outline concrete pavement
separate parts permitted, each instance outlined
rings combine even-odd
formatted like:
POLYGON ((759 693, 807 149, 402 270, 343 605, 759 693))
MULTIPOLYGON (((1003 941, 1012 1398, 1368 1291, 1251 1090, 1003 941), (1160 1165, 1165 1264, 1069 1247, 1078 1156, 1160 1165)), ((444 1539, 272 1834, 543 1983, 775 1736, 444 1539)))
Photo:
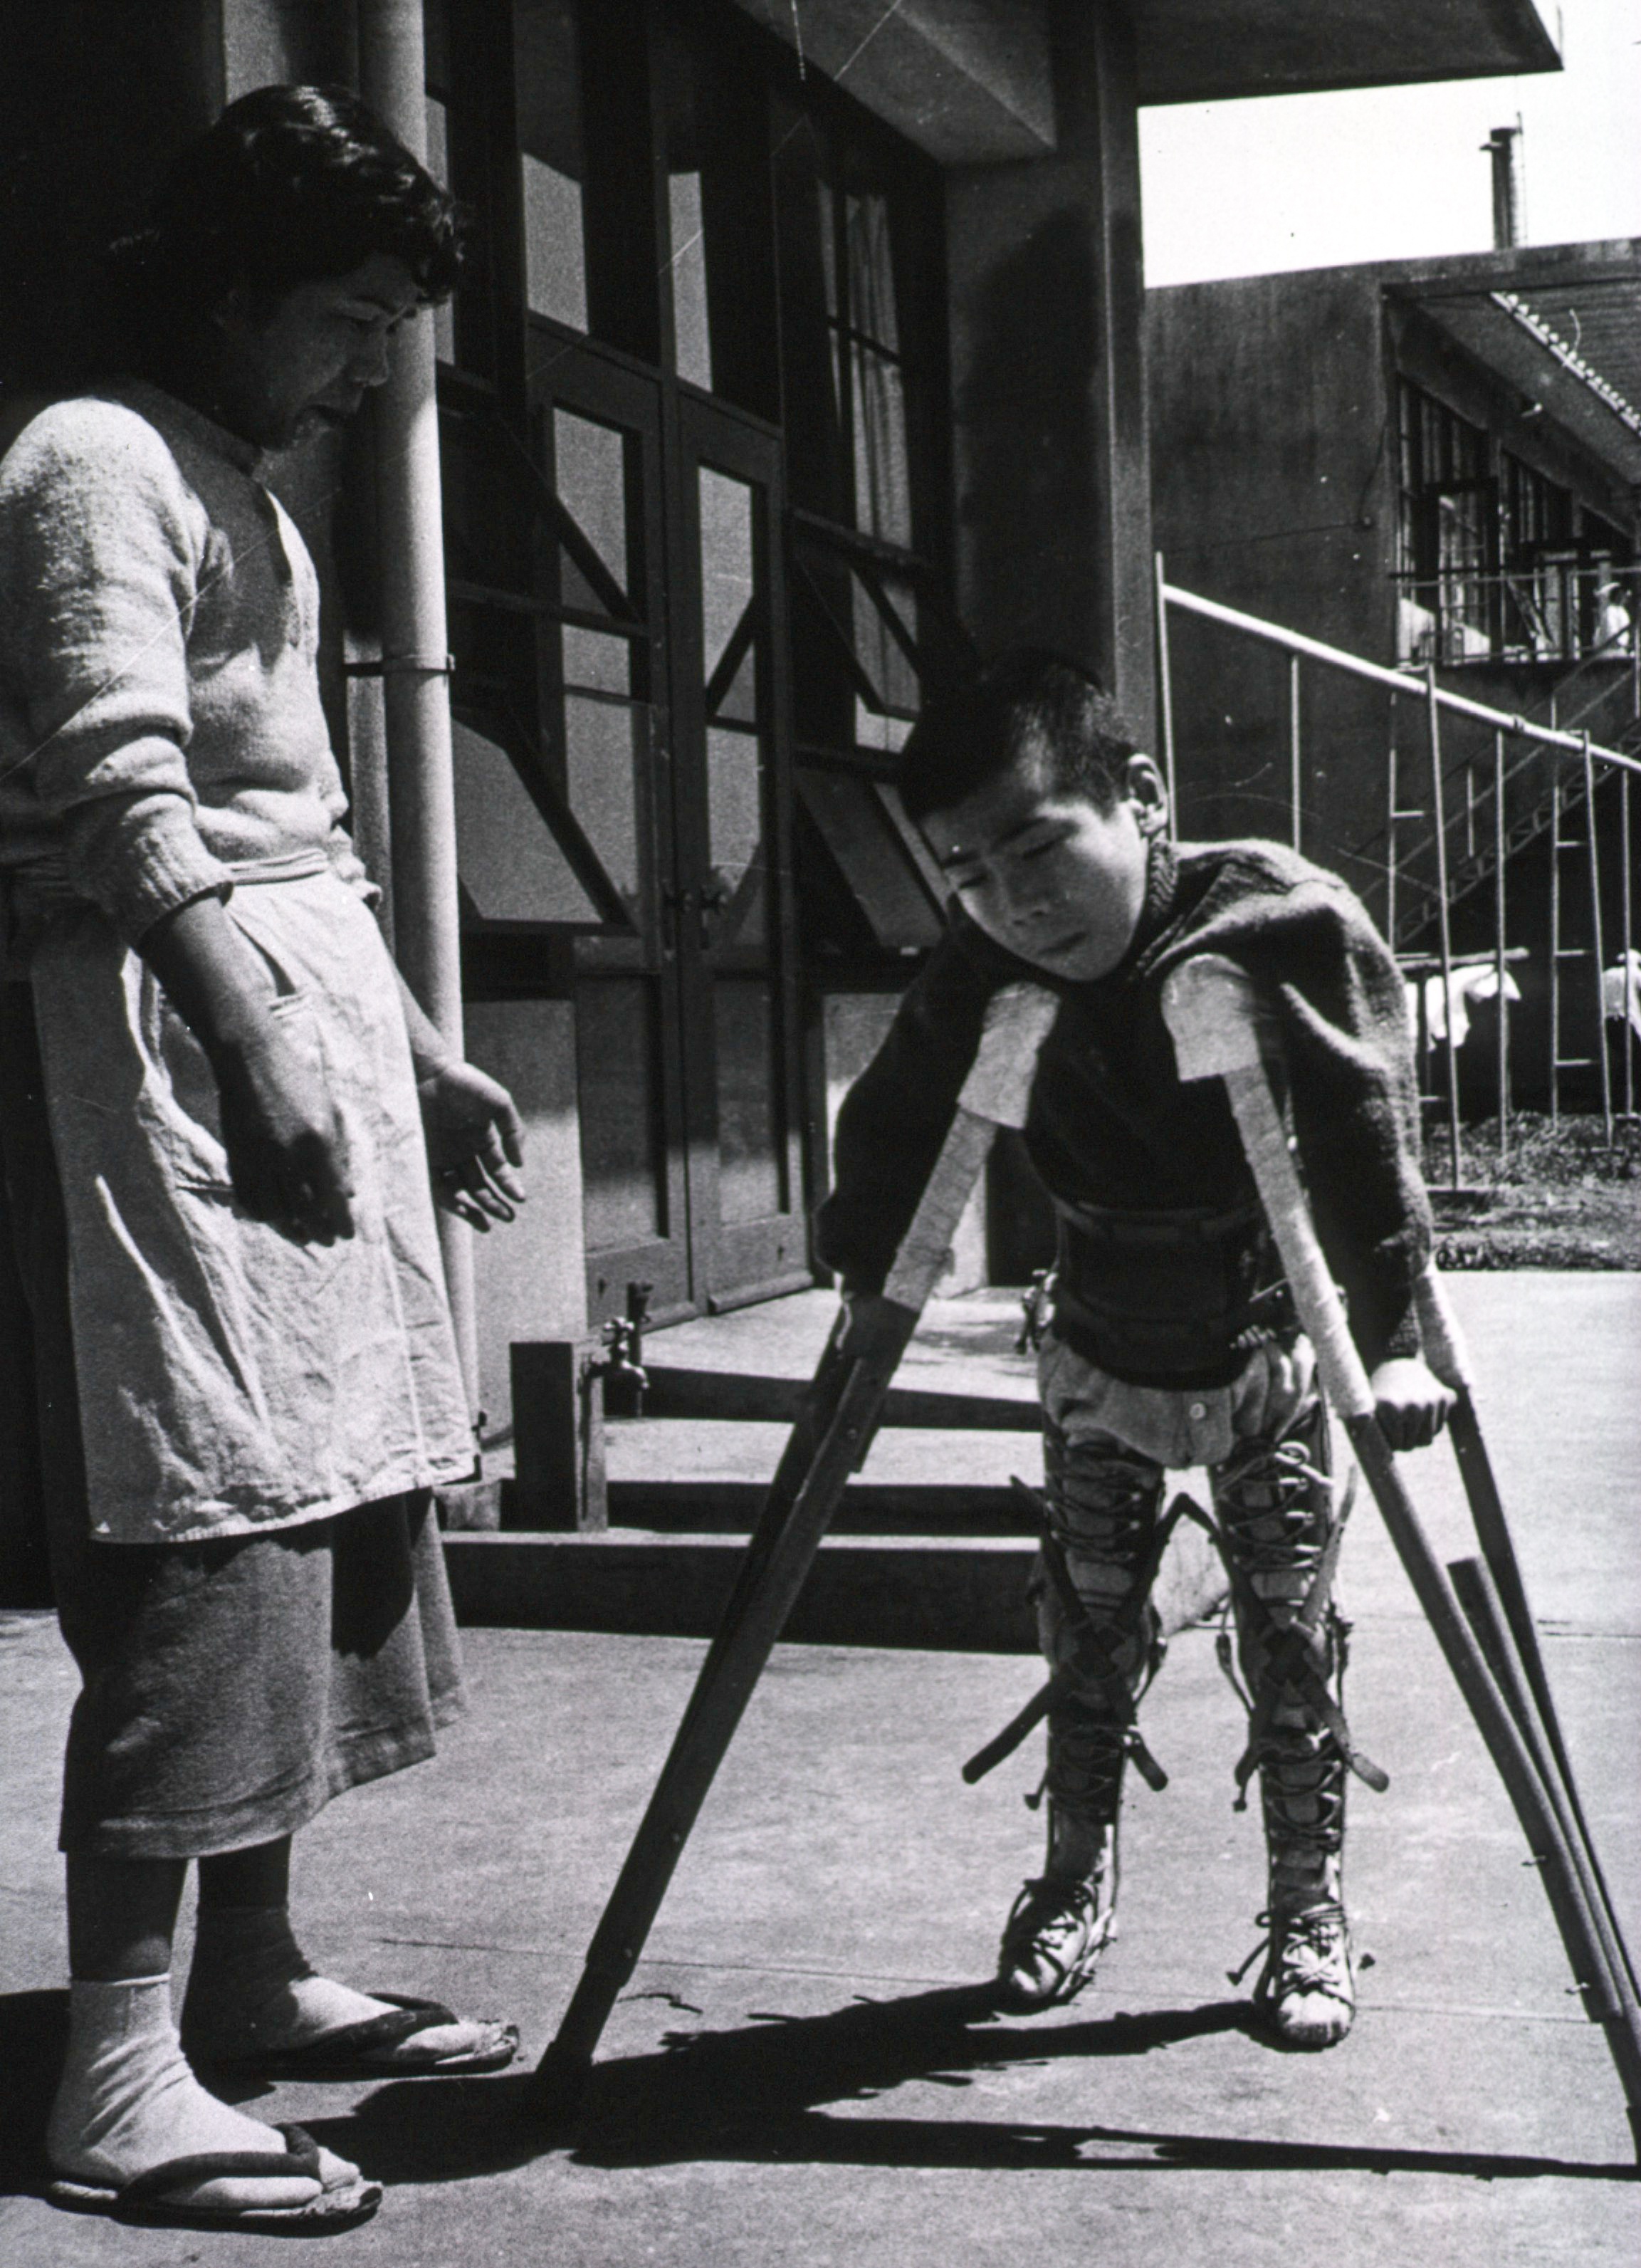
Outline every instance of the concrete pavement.
MULTIPOLYGON (((261 2116, 300 2118, 391 2185, 378 2220, 343 2240, 351 2258, 428 2268, 522 2261, 990 2268, 1060 2257, 1326 2268, 1417 2259, 1460 2268, 1634 2261, 1641 2248, 1631 2137, 1601 2036, 1578 2014, 1562 1950, 1514 1819, 1367 1503, 1346 1552, 1352 1727, 1394 1781, 1384 1798, 1355 1790, 1348 1886, 1366 1967, 1356 2032, 1319 2058, 1274 2051, 1225 1976, 1254 1946, 1262 1883, 1257 1821, 1230 1808, 1241 1719, 1202 1631, 1182 1633, 1146 1709, 1146 1736, 1174 1779, 1162 1797, 1137 1786, 1125 1811, 1123 1933, 1088 1996, 1046 2019, 992 2019, 981 1992, 1004 1912, 1039 1843, 1019 1799, 1039 1769, 1040 1738, 975 1791, 956 1768, 1028 1695, 1036 1673, 1021 1657, 795 1646, 777 1649, 608 2034, 583 2127, 546 2147, 521 2122, 516 2079, 269 2089, 246 2097, 261 2116)), ((469 1634, 474 1709, 434 1763, 337 1803, 300 1839, 297 1896, 310 1949, 346 1977, 516 2017, 532 2061, 548 2039, 701 1659, 698 1642, 492 1630, 469 1634)), ((1473 1276, 1453 1282, 1487 1388, 1483 1408, 1585 1795, 1634 1943, 1641 1944, 1641 1822, 1633 1766, 1641 1704, 1641 1500, 1633 1478, 1641 1359, 1641 1278, 1473 1276)), ((0 2208, 0 2256, 26 2268, 214 2260, 224 2238, 132 2231, 58 2214, 29 2193, 63 2009, 54 1781, 73 1677, 50 1624, 20 1616, 5 1624, 0 1755, 9 1834, 3 1864, 7 2190, 0 2208)), ((1449 1549, 1465 1548, 1450 1460, 1442 1448, 1406 1462, 1421 1508, 1449 1549)), ((236 2238, 230 2256, 250 2262, 276 2241, 236 2238)))

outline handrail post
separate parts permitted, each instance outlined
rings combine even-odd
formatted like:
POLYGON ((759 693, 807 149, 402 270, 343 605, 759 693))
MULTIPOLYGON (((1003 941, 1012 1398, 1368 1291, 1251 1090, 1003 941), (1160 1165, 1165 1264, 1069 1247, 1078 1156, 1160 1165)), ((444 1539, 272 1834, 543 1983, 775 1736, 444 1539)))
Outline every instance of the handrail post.
POLYGON ((1301 659, 1296 655, 1290 657, 1289 682, 1289 782, 1291 844, 1296 852, 1302 849, 1300 679, 1301 659))
POLYGON ((1389 713, 1389 731, 1387 755, 1387 841, 1386 939, 1394 954, 1397 944, 1397 893, 1399 844, 1397 813, 1398 772, 1395 698, 1392 696, 1389 713))
POLYGON ((1633 969, 1634 944, 1630 784, 1628 774, 1620 774, 1620 827, 1622 865, 1621 909, 1623 983, 1621 988, 1624 1084, 1624 1113, 1628 1121, 1635 1119, 1635 1034, 1631 1020, 1631 1009, 1637 994, 1633 969))
POLYGON ((1550 821, 1549 850, 1549 875, 1548 896, 1549 998, 1549 1054, 1550 1117, 1552 1127, 1559 1123, 1559 1075, 1561 1053, 1560 939, 1561 935, 1561 850, 1562 780, 1557 761, 1551 755, 1550 821))
POLYGON ((1438 694, 1434 663, 1426 663, 1426 679, 1432 819, 1436 848, 1439 953, 1443 990, 1451 1183, 1455 1191, 1461 1186, 1461 1160, 1459 1115, 1457 1055, 1453 1035, 1454 1007, 1452 988, 1452 954, 1447 857, 1438 694))
POLYGON ((1593 959, 1594 969, 1595 1050, 1599 1070, 1606 1146, 1610 1153, 1615 1145, 1615 1130, 1610 1064, 1606 1035, 1603 932, 1595 789, 1595 772, 1588 731, 1583 734, 1583 760, 1586 814, 1586 843, 1591 895, 1593 959))
POLYGON ((1495 935, 1497 983, 1497 1029, 1496 1049, 1498 1115, 1498 1168, 1501 1180, 1508 1152, 1509 1080, 1509 1024, 1505 988, 1507 981, 1506 826, 1505 814, 1505 737, 1502 731, 1494 735, 1494 848, 1496 883, 1495 935))
POLYGON ((1174 733, 1165 557, 1160 549, 1154 554, 1156 643, 1164 777, 1168 798, 1168 824, 1170 839, 1178 840, 1178 820, 1174 733))

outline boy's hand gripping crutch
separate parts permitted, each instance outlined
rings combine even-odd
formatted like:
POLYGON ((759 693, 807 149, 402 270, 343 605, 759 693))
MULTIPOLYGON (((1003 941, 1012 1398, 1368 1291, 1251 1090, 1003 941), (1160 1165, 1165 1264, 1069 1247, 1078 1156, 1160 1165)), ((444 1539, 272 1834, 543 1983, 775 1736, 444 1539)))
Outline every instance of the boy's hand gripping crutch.
POLYGON ((1057 1011, 1056 997, 1034 984, 1018 984, 996 994, 951 1127, 879 1299, 859 1321, 841 1314, 775 1476, 720 1627, 709 1650, 659 1778, 585 1957, 583 1975, 535 2078, 540 2115, 555 2122, 574 2111, 609 2012, 633 1971, 691 1828, 768 1658, 805 1580, 849 1477, 865 1460, 896 1367, 948 1258, 953 1235, 1000 1125, 1023 1126, 1038 1052, 1057 1011))
MULTIPOLYGON (((1326 1395, 1343 1425, 1410 1582, 1505 1783, 1545 1887, 1587 2014, 1603 2026, 1641 2146, 1641 2019, 1629 1963, 1578 1806, 1497 1494, 1464 1386, 1454 1442, 1493 1573, 1474 1560, 1454 1563, 1453 1581, 1431 1550, 1374 1413, 1374 1397, 1346 1322, 1343 1302, 1321 1248, 1261 1052, 1261 1015, 1253 983, 1238 965, 1220 955, 1202 955, 1180 966, 1166 981, 1162 1000, 1183 1080, 1221 1076, 1290 1285, 1298 1314, 1314 1347, 1326 1395), (1515 1609, 1500 1608, 1495 1580, 1515 1609), (1477 1629, 1468 1624, 1461 1592, 1477 1629)), ((1449 1384, 1464 1376, 1458 1335, 1432 1282, 1423 1297, 1433 1366, 1449 1384)))

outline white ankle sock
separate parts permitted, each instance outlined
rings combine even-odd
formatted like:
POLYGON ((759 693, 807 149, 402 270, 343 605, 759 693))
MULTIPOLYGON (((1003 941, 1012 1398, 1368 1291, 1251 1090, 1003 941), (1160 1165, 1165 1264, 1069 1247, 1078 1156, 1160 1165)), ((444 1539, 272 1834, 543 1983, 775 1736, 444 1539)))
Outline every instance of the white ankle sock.
MULTIPOLYGON (((276 2153, 285 2146, 278 2133, 219 2101, 201 2086, 184 2058, 171 2014, 168 1975, 112 1982, 76 1980, 71 1985, 69 2049, 48 2129, 48 2153, 54 2169, 61 2176, 114 2187, 169 2160, 208 2152, 258 2150, 276 2153)), ((310 2178, 290 2176, 223 2176, 179 2191, 190 2198, 245 2205, 294 2205, 318 2195, 320 2184, 310 2178)))

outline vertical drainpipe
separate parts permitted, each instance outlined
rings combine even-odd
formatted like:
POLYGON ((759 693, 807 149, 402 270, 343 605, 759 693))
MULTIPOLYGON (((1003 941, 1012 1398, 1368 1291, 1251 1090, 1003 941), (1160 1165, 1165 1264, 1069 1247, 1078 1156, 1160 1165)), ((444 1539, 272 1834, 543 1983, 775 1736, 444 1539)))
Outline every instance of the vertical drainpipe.
MULTIPOLYGON (((458 1055, 463 1051, 458 890, 434 338, 430 320, 407 324, 394 342, 390 376, 373 402, 384 682, 396 955, 407 980, 438 1032, 458 1055)), ((423 0, 357 0, 360 96, 419 161, 427 158, 423 0)), ((439 1221, 448 1292, 470 1403, 477 1396, 471 1232, 443 1212, 439 1221)))

